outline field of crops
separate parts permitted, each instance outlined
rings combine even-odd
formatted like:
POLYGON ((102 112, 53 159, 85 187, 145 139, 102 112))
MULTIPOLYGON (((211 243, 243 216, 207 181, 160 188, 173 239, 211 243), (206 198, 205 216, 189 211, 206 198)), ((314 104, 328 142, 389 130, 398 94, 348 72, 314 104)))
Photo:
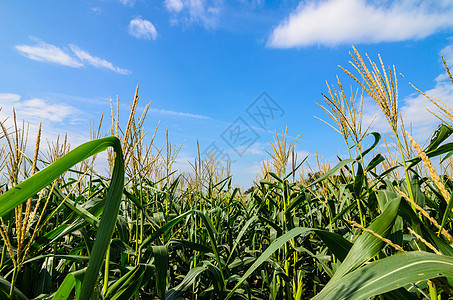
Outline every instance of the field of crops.
MULTIPOLYGON (((447 299, 453 295, 452 162, 453 144, 447 140, 453 132, 453 111, 440 100, 425 98, 436 104, 439 126, 423 147, 413 140, 398 112, 398 85, 395 69, 364 59, 355 50, 352 54, 352 68, 346 71, 365 92, 354 95, 346 93, 340 82, 328 88, 322 107, 330 118, 324 120, 343 136, 348 155, 329 164, 320 159, 317 167, 309 168, 304 161, 296 165, 293 158, 297 140, 288 140, 286 134, 276 135, 269 148, 269 158, 263 162, 261 179, 247 191, 234 188, 229 168, 214 157, 199 157, 191 163, 192 173, 180 173, 172 167, 180 149, 169 142, 163 149, 156 149, 143 126, 148 107, 137 115, 138 87, 127 125, 120 129, 117 111, 112 104, 112 127, 104 139, 98 127, 92 126, 92 140, 70 151, 66 138, 44 146, 38 131, 34 149, 27 142, 27 127, 13 117, 13 127, 2 123, 0 168, 2 175, 0 202, 1 225, 0 299, 318 299, 447 299), (391 134, 385 136, 362 127, 363 96, 372 97, 387 119, 391 134), (109 177, 98 174, 93 166, 97 153, 108 151, 109 177)), ((453 79, 445 63, 452 85, 453 79)))

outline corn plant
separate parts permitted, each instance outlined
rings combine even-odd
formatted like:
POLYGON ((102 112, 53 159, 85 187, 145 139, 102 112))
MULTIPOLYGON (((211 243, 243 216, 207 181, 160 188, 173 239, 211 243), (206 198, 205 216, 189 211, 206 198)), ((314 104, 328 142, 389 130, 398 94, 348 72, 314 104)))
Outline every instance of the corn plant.
POLYGON ((202 157, 199 150, 196 160, 189 162, 192 172, 180 172, 174 168, 181 146, 172 144, 167 130, 165 147, 157 148, 154 143, 158 127, 150 137, 144 125, 149 105, 138 115, 138 85, 135 92, 125 128, 119 118, 119 98, 111 108, 111 123, 106 137, 102 138, 103 120, 91 124, 91 140, 71 150, 67 137, 48 143, 47 154, 42 149, 40 128, 33 151, 29 151, 27 126, 14 117, 1 123, 0 171, 3 176, 0 188, 0 228, 2 253, 0 263, 0 298, 13 299, 422 299, 444 299, 453 296, 452 199, 453 182, 451 178, 453 145, 448 139, 453 132, 452 110, 443 102, 426 95, 440 112, 432 111, 442 121, 423 146, 412 137, 399 114, 397 69, 386 67, 379 56, 379 66, 354 49, 352 56, 353 71, 345 70, 361 90, 347 95, 343 83, 337 80, 338 87, 329 86, 321 108, 333 121, 329 125, 345 139, 346 155, 330 162, 316 153, 317 166, 310 165, 305 157, 299 163, 294 151, 301 135, 293 140, 287 139, 287 131, 276 135, 262 164, 262 174, 246 192, 235 186, 230 167, 214 156, 202 157), (363 97, 367 94, 376 102, 390 125, 390 135, 373 132, 363 125, 363 97), (106 150, 108 154, 109 167, 108 176, 96 169, 96 154, 106 150))

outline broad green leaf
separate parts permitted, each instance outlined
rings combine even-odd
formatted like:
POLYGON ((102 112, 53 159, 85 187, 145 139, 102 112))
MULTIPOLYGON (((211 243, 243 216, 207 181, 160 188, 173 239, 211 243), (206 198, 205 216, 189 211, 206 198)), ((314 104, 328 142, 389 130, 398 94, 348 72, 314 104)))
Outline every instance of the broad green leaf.
POLYGON ((305 193, 301 192, 295 199, 291 201, 291 202, 288 206, 285 212, 285 214, 289 215, 293 209, 297 208, 305 199, 306 201, 306 197, 305 193))
POLYGON ((389 202, 394 199, 399 197, 399 195, 392 191, 386 190, 377 190, 375 194, 378 201, 380 212, 384 211, 387 204, 389 202))
MULTIPOLYGON (((0 216, 2 216, 17 206, 22 203, 48 185, 73 166, 78 163, 93 155, 103 151, 110 146, 114 147, 116 151, 120 151, 117 156, 122 159, 120 144, 119 140, 115 137, 108 137, 102 139, 91 141, 81 145, 68 153, 52 164, 17 185, 0 196, 0 216)), ((122 163, 120 167, 124 167, 122 163)))
POLYGON ((435 149, 453 133, 453 128, 444 124, 441 124, 436 130, 432 138, 431 139, 429 146, 426 148, 425 152, 427 152, 431 151, 435 149))
POLYGON ((57 291, 53 297, 52 300, 64 300, 68 299, 76 284, 75 276, 71 273, 69 273, 61 284, 57 291))
POLYGON ((198 267, 195 267, 189 270, 189 271, 182 281, 176 287, 169 290, 166 294, 166 300, 175 300, 179 299, 179 296, 190 287, 197 277, 205 271, 208 269, 205 267, 200 267, 202 266, 198 267))
POLYGON ((333 218, 331 223, 335 223, 335 221, 341 218, 342 218, 343 215, 356 206, 357 206, 357 201, 354 201, 350 204, 339 213, 333 218))
POLYGON ((382 162, 386 160, 385 159, 379 152, 368 164, 366 168, 366 170, 367 172, 374 169, 374 168, 382 162))
POLYGON ((78 163, 93 155, 105 150, 109 147, 113 147, 115 152, 115 162, 110 187, 107 192, 104 210, 110 213, 102 216, 90 258, 87 271, 82 286, 80 300, 87 300, 90 298, 98 277, 98 273, 101 266, 114 229, 122 194, 124 181, 124 165, 121 144, 118 138, 114 137, 106 137, 106 138, 95 140, 82 144, 59 159, 47 167, 17 185, 0 196, 0 216, 4 215, 51 183, 62 174, 78 163))
POLYGON ((149 265, 145 264, 140 264, 128 272, 119 279, 114 282, 108 289, 103 299, 120 300, 129 300, 139 289, 142 286, 147 282, 153 274, 155 270, 154 266, 149 265))
POLYGON ((427 241, 436 246, 436 247, 443 255, 453 256, 453 248, 448 244, 442 240, 427 226, 422 222, 418 216, 411 207, 410 203, 406 201, 402 201, 400 207, 399 214, 407 221, 411 220, 413 224, 420 227, 422 233, 422 237, 424 237, 427 241))
POLYGON ((205 245, 189 241, 177 239, 171 239, 170 242, 170 244, 178 244, 196 251, 207 253, 209 252, 213 253, 212 248, 209 247, 205 245))
POLYGON ((223 281, 223 275, 219 267, 215 266, 211 262, 207 261, 203 261, 203 266, 206 267, 209 272, 211 276, 211 281, 212 279, 214 289, 220 297, 224 298, 223 297, 225 293, 225 285, 223 281))
POLYGON ((152 246, 155 267, 156 269, 156 287, 158 295, 161 299, 165 299, 166 288, 167 278, 168 265, 169 255, 168 250, 166 246, 152 246))
POLYGON ((382 294, 396 289, 408 284, 439 277, 453 277, 453 257, 433 254, 425 252, 420 252, 412 251, 380 259, 350 273, 334 283, 326 286, 313 300, 338 300, 345 299, 364 300, 379 294, 382 294))
MULTIPOLYGON (((353 246, 344 260, 331 279, 327 286, 332 282, 339 279, 349 272, 359 267, 378 253, 386 244, 381 240, 367 232, 363 232, 359 238, 355 242, 353 246)), ((370 230, 384 237, 385 237, 390 233, 397 215, 401 198, 397 198, 388 203, 387 207, 383 213, 377 218, 374 221, 368 228, 370 230)))
POLYGON ((318 230, 312 229, 320 238, 326 245, 333 254, 342 262, 346 257, 353 245, 352 243, 348 241, 338 234, 323 230, 318 230))
MULTIPOLYGON (((111 182, 107 192, 103 212, 91 253, 88 267, 83 282, 81 290, 80 300, 87 300, 90 298, 98 277, 98 273, 102 264, 115 227, 120 203, 122 198, 124 182, 124 165, 121 144, 118 138, 113 137, 104 139, 110 139, 110 145, 115 149, 115 162, 112 174, 111 182)), ((102 141, 102 139, 97 141, 102 141)))

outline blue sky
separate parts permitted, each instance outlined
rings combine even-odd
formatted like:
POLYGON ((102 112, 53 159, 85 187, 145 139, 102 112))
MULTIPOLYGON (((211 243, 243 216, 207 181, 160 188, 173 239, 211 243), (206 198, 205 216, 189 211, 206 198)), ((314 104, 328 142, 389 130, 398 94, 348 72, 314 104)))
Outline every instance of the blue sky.
MULTIPOLYGON (((231 158, 233 173, 239 185, 247 187, 255 177, 275 130, 280 133, 287 127, 289 137, 304 134, 296 146, 300 158, 309 154, 313 160, 315 150, 333 161, 337 152, 346 153, 342 139, 336 132, 313 116, 329 119, 316 104, 324 102, 321 93, 327 93, 326 81, 334 85, 338 74, 346 87, 350 82, 337 65, 348 66, 350 46, 355 45, 362 54, 367 53, 374 60, 379 53, 387 65, 395 65, 399 76, 400 108, 404 118, 418 130, 433 128, 438 122, 425 109, 430 104, 410 86, 408 82, 448 103, 453 104, 453 90, 446 80, 440 56, 444 55, 449 65, 453 66, 453 3, 449 1, 326 0, 322 1, 172 0, 156 1, 134 0, 104 0, 100 1, 1 1, 0 6, 0 104, 3 108, 0 114, 2 119, 12 115, 12 107, 16 108, 19 118, 29 122, 31 133, 42 120, 45 137, 51 140, 67 131, 73 147, 89 139, 89 120, 98 120, 102 112, 110 120, 110 100, 119 97, 124 125, 136 85, 140 84, 140 110, 150 101, 151 106, 145 126, 151 134, 160 120, 157 145, 163 146, 167 126, 172 144, 184 144, 176 167, 184 170, 191 169, 186 161, 194 161, 197 137, 202 151, 214 144, 231 158), (229 130, 240 124, 250 129, 248 138, 233 141, 229 130), (264 124, 247 113, 259 107, 274 114, 264 124)), ((378 117, 372 128, 384 132, 388 130, 383 117, 378 117)), ((376 111, 376 106, 366 99, 365 116, 372 116, 376 111)))

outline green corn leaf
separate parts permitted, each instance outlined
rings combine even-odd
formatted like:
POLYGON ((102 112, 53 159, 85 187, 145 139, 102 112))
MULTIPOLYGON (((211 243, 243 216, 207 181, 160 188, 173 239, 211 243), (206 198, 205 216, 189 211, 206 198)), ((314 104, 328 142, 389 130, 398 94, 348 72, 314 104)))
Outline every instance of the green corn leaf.
POLYGON ((450 197, 449 201, 445 210, 445 212, 442 219, 441 227, 439 230, 439 235, 440 233, 444 227, 451 214, 453 207, 453 193, 450 197))
POLYGON ((346 257, 353 245, 352 243, 348 241, 338 234, 323 230, 314 230, 313 229, 320 238, 326 245, 333 254, 341 261, 343 261, 346 257))
POLYGON ((222 271, 222 262, 219 255, 218 251, 217 242, 217 233, 213 225, 212 224, 211 219, 204 214, 204 213, 200 211, 196 211, 197 214, 201 219, 205 225, 206 228, 208 233, 212 249, 215 255, 218 265, 220 271, 222 276, 223 284, 225 284, 225 278, 222 271))
POLYGON ((357 173, 353 184, 353 190, 354 194, 357 199, 360 198, 361 192, 362 192, 362 188, 365 178, 363 169, 361 163, 358 163, 357 173))
POLYGON ((269 172, 266 174, 268 174, 279 182, 282 183, 283 181, 281 178, 274 173, 273 172, 269 172))
POLYGON ((307 234, 311 232, 311 228, 298 227, 291 230, 281 236, 274 241, 260 256, 246 272, 239 280, 235 286, 230 292, 225 299, 226 300, 232 297, 234 293, 244 282, 259 266, 263 263, 276 251, 287 242, 293 238, 301 234, 307 234))
POLYGON ((113 283, 108 289, 104 297, 105 300, 129 300, 139 289, 142 286, 146 283, 153 274, 155 270, 154 266, 146 264, 139 264, 120 278, 113 283))
POLYGON ((166 246, 152 246, 155 267, 156 269, 156 287, 158 295, 160 299, 165 299, 166 289, 167 277, 168 265, 169 255, 168 250, 166 246))
MULTIPOLYGON (((17 185, 0 196, 0 216, 4 215, 10 211, 18 205, 22 203, 48 185, 73 166, 78 163, 93 155, 103 151, 110 146, 114 147, 118 157, 120 157, 122 163, 122 153, 119 140, 115 137, 108 137, 102 139, 91 141, 81 145, 68 153, 52 164, 17 185)), ((122 165, 117 167, 123 167, 123 163, 122 165)))
POLYGON ((256 216, 254 216, 248 220, 247 221, 242 228, 234 242, 233 246, 230 252, 230 254, 227 260, 226 265, 229 262, 235 250, 242 238, 245 233, 254 222, 257 221, 258 217, 256 216))
POLYGON ((444 124, 441 124, 436 130, 431 140, 429 145, 425 151, 426 153, 435 149, 453 133, 453 128, 444 124))
POLYGON ((366 168, 367 173, 368 171, 373 169, 382 162, 386 160, 385 159, 379 152, 368 164, 366 168))
POLYGON ((396 289, 408 284, 439 277, 453 277, 453 258, 448 256, 439 255, 423 252, 412 251, 380 259, 350 273, 334 283, 328 285, 317 295, 312 299, 334 300, 349 299, 360 300, 364 300, 379 294, 385 293, 396 289))
POLYGON ((76 281, 74 275, 70 273, 66 276, 64 280, 53 297, 52 300, 64 300, 68 299, 76 284, 76 281))
POLYGON ((222 299, 225 293, 225 285, 223 281, 223 276, 221 271, 220 268, 219 268, 208 261, 203 261, 203 266, 206 267, 209 272, 211 276, 211 281, 212 279, 214 289, 222 299))
POLYGON ((302 192, 293 200, 291 202, 288 206, 285 212, 285 214, 289 215, 291 211, 292 210, 296 208, 305 200, 306 200, 306 195, 302 192))
POLYGON ((98 277, 98 272, 101 266, 114 229, 122 194, 124 181, 124 165, 121 144, 118 138, 114 137, 108 137, 102 139, 94 140, 83 144, 68 153, 52 164, 17 185, 0 196, 0 215, 2 216, 37 193, 46 186, 50 184, 57 178, 73 166, 89 157, 107 149, 109 147, 113 147, 116 154, 114 167, 110 187, 107 192, 104 210, 110 212, 101 217, 99 227, 93 247, 88 266, 82 286, 80 300, 87 300, 90 298, 98 277))
POLYGON ((356 159, 356 160, 360 160, 360 158, 365 156, 366 155, 376 147, 376 146, 379 142, 381 138, 381 135, 377 132, 371 132, 371 133, 367 135, 367 136, 371 134, 374 138, 374 141, 372 145, 358 156, 356 159))
POLYGON ((339 170, 350 163, 357 161, 354 159, 344 159, 346 160, 341 160, 337 165, 327 172, 322 176, 317 179, 307 186, 305 187, 308 188, 328 178, 333 175, 339 170))
POLYGON ((152 242, 160 236, 169 230, 174 226, 180 222, 186 217, 194 212, 194 211, 190 210, 175 218, 167 222, 167 223, 163 225, 157 230, 152 233, 142 242, 140 246, 141 248, 145 248, 148 244, 152 242))
POLYGON ((453 248, 448 244, 442 240, 427 226, 422 222, 418 216, 414 211, 411 206, 411 204, 407 201, 402 201, 400 207, 399 214, 407 221, 411 220, 413 224, 415 224, 420 227, 423 237, 428 240, 431 244, 435 245, 438 250, 444 255, 453 256, 453 248))
POLYGON ((53 294, 52 300, 64 300, 69 299, 72 292, 75 288, 75 299, 78 299, 78 297, 80 293, 81 283, 84 275, 86 271, 86 269, 82 269, 77 271, 69 273, 65 278, 54 295, 53 294))
POLYGON ((342 218, 345 213, 346 213, 357 205, 357 201, 354 201, 345 208, 333 218, 331 223, 336 223, 334 222, 338 220, 338 219, 342 218))
POLYGON ((207 269, 208 268, 199 266, 200 267, 195 267, 189 270, 189 271, 179 285, 174 288, 170 289, 166 294, 166 300, 173 300, 180 299, 179 296, 183 293, 189 288, 199 275, 200 275, 207 270, 207 269))
POLYGON ((212 248, 206 246, 202 244, 196 243, 189 241, 177 239, 171 239, 170 244, 178 244, 191 249, 197 251, 205 253, 213 253, 212 248))
MULTIPOLYGON (((337 270, 327 285, 342 277, 363 264, 378 253, 385 245, 383 241, 372 235, 364 231, 356 241, 341 265, 337 270)), ((367 228, 384 237, 385 237, 390 233, 397 215, 401 198, 399 197, 389 202, 385 211, 367 228)))

